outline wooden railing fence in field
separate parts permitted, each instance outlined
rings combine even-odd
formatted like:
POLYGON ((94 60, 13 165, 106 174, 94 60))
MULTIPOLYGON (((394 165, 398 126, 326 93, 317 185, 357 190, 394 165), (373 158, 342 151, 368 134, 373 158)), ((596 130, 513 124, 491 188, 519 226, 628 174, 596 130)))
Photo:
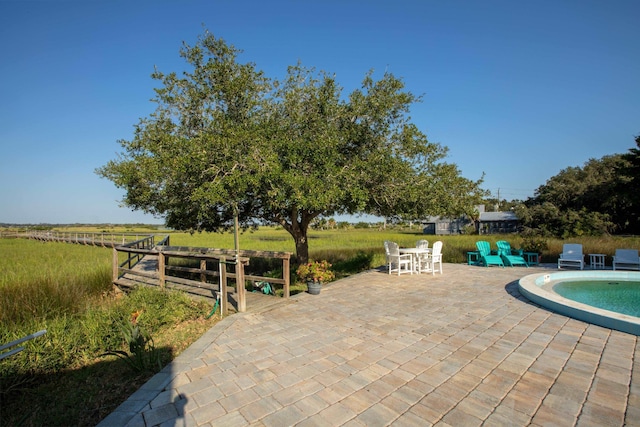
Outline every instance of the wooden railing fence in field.
POLYGON ((264 304, 264 298, 276 298, 246 291, 246 283, 268 282, 272 285, 281 285, 284 299, 290 298, 290 265, 291 253, 285 252, 242 250, 220 249, 170 246, 170 235, 154 235, 135 233, 107 233, 40 231, 15 233, 11 235, 4 234, 0 237, 12 237, 109 247, 113 248, 112 273, 112 282, 120 288, 130 288, 141 285, 155 286, 180 290, 191 294, 214 299, 219 298, 221 313, 226 314, 231 303, 239 313, 247 310, 247 296, 251 300, 250 304, 264 304), (251 260, 260 258, 281 260, 278 277, 271 277, 244 273, 251 260), (162 238, 156 243, 158 237, 162 238))
POLYGON ((235 305, 235 309, 240 312, 246 311, 247 303, 246 283, 263 281, 283 286, 283 298, 290 298, 290 263, 291 253, 283 252, 239 250, 237 254, 235 250, 192 247, 169 246, 169 235, 156 245, 142 240, 114 247, 113 262, 113 282, 122 288, 134 286, 140 283, 167 288, 175 289, 210 298, 219 296, 222 314, 228 312, 230 302, 235 305), (252 258, 280 259, 282 275, 278 277, 270 277, 255 275, 246 275, 245 270, 252 258), (235 298, 230 298, 229 290, 233 292, 235 298), (234 286, 229 286, 229 281, 233 282, 234 286))
POLYGON ((51 241, 71 243, 95 246, 112 247, 140 240, 144 236, 148 236, 148 233, 129 233, 99 232, 72 232, 50 231, 22 231, 18 232, 3 232, 0 237, 7 238, 24 238, 43 241, 51 241))

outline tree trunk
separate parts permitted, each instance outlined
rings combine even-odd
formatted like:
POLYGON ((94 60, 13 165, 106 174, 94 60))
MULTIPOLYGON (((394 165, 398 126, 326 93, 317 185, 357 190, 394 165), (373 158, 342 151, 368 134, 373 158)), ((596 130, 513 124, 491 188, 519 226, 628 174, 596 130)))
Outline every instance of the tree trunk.
POLYGON ((305 263, 309 261, 309 254, 307 234, 307 230, 298 230, 298 233, 294 234, 292 233, 295 242, 296 252, 296 256, 298 264, 305 263))
POLYGON ((318 212, 311 213, 306 211, 301 211, 293 210, 289 219, 291 223, 282 218, 279 221, 283 228, 290 233, 294 240, 296 249, 296 260, 298 264, 307 263, 309 260, 308 233, 309 225, 313 219, 317 217, 320 213, 318 212))

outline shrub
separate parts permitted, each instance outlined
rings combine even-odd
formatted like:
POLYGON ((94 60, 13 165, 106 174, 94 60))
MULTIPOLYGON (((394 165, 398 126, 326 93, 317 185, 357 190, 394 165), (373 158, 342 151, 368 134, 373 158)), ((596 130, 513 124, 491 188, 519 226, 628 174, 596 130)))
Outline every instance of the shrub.
POLYGON ((344 260, 339 261, 335 261, 333 264, 336 271, 343 274, 353 274, 361 272, 370 269, 372 266, 374 256, 373 253, 367 253, 363 251, 359 251, 351 257, 344 260))
POLYGON ((544 251, 548 249, 548 243, 546 238, 539 232, 535 230, 531 229, 526 229, 521 235, 522 241, 521 248, 526 252, 532 252, 540 254, 544 251))
POLYGON ((112 355, 120 358, 125 361, 130 368, 135 372, 145 372, 156 373, 162 369, 162 364, 161 353, 156 349, 155 344, 151 336, 140 328, 138 323, 138 319, 142 312, 136 310, 128 321, 121 325, 123 336, 128 348, 129 352, 111 349, 101 355, 103 356, 112 355))

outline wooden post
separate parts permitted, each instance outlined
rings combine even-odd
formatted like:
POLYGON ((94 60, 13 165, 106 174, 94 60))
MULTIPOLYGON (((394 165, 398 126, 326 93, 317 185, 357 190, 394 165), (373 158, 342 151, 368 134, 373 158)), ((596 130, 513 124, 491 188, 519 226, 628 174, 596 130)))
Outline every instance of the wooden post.
POLYGON ((235 263, 236 285, 237 302, 238 306, 238 312, 246 312, 246 296, 244 278, 244 266, 239 258, 239 230, 238 207, 237 203, 234 204, 234 238, 235 258, 234 256, 235 263))
POLYGON ((290 259, 290 257, 283 258, 283 277, 285 281, 283 289, 283 294, 284 298, 289 298, 290 296, 290 259))
POLYGON ((207 266, 207 262, 206 259, 201 259, 200 262, 200 269, 204 271, 201 272, 201 281, 204 285, 206 282, 206 274, 204 270, 206 270, 207 266))
POLYGON ((238 312, 246 312, 246 293, 244 275, 244 263, 237 259, 235 264, 236 268, 236 291, 238 299, 237 301, 238 307, 238 312))
POLYGON ((118 252, 115 246, 113 247, 112 266, 112 274, 114 284, 117 281, 118 277, 119 269, 118 252))
POLYGON ((228 311, 227 280, 226 269, 226 259, 223 257, 219 259, 219 274, 220 298, 220 302, 221 316, 227 315, 228 311))
POLYGON ((162 252, 158 252, 158 267, 159 285, 161 289, 165 289, 165 256, 162 252))

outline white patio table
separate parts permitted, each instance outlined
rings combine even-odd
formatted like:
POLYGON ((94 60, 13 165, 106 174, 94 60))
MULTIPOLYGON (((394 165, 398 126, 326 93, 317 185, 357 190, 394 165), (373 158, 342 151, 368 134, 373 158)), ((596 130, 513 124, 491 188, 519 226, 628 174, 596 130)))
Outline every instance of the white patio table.
POLYGON ((431 248, 423 248, 410 247, 406 248, 399 248, 399 252, 402 254, 411 254, 413 257, 413 261, 414 269, 419 275, 422 271, 422 264, 421 266, 422 259, 422 255, 426 255, 431 252, 431 248))

